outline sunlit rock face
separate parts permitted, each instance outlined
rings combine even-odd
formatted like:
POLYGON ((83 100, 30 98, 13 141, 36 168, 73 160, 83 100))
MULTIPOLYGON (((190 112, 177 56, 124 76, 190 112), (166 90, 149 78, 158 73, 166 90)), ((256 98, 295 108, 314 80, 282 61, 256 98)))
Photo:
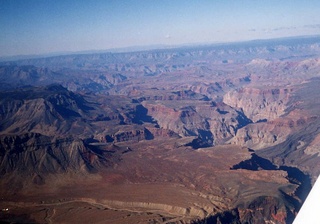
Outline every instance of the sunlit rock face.
POLYGON ((240 128, 252 122, 252 121, 245 116, 241 111, 238 111, 231 107, 223 103, 207 102, 198 101, 190 102, 191 101, 183 102, 177 102, 158 101, 154 102, 143 102, 143 104, 148 110, 148 114, 153 117, 162 128, 169 129, 182 136, 198 136, 209 141, 213 144, 221 143, 234 136, 240 128), (173 106, 181 104, 180 108, 173 106))
POLYGON ((224 95, 223 101, 230 106, 242 109, 244 113, 249 118, 255 122, 259 121, 268 120, 272 120, 279 117, 284 114, 289 100, 290 94, 290 89, 264 89, 247 87, 237 90, 231 91, 224 95))

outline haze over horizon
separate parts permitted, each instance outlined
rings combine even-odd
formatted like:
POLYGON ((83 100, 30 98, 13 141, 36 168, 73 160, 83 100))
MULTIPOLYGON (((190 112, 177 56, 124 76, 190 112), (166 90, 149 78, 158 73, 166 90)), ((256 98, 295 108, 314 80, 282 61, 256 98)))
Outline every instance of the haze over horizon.
POLYGON ((135 46, 196 44, 203 43, 226 42, 308 35, 320 35, 320 2, 315 0, 305 2, 295 0, 271 1, 252 1, 248 0, 238 1, 232 0, 224 1, 220 0, 214 1, 171 1, 167 0, 161 1, 144 1, 140 0, 106 1, 99 0, 92 2, 81 0, 59 0, 55 1, 45 0, 32 0, 28 1, 18 0, 0 0, 0 57, 23 55, 46 54, 57 52, 74 52, 79 51, 102 50, 135 46))

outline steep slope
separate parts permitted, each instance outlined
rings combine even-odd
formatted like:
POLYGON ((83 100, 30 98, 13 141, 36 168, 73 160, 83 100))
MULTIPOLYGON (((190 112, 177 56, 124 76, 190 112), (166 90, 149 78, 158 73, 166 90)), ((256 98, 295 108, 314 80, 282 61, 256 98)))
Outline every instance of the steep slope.
POLYGON ((284 141, 272 147, 268 147, 258 151, 258 154, 273 161, 279 165, 284 165, 300 167, 304 171, 310 174, 314 181, 320 172, 318 152, 314 147, 317 143, 320 127, 319 118, 319 108, 320 102, 318 96, 320 94, 318 86, 320 82, 319 78, 314 78, 309 81, 302 84, 300 88, 296 91, 291 99, 292 106, 288 110, 288 116, 295 115, 295 125, 299 126, 298 130, 294 131, 288 135, 284 141))
POLYGON ((240 129, 235 136, 229 142, 233 144, 245 146, 255 150, 263 149, 264 148, 274 146, 283 142, 288 138, 290 134, 301 131, 306 125, 311 123, 315 121, 316 117, 309 115, 297 110, 297 111, 294 110, 285 115, 280 118, 277 118, 270 121, 261 122, 250 124, 240 129))
POLYGON ((50 70, 47 68, 38 68, 32 65, 16 66, 18 65, 2 65, 0 68, 0 89, 6 89, 13 88, 30 85, 36 85, 38 86, 51 84, 58 81, 58 80, 62 81, 63 78, 61 74, 50 70))
POLYGON ((36 133, 29 133, 18 135, 0 135, 0 172, 1 180, 0 184, 3 192, 13 192, 28 191, 28 188, 34 186, 41 186, 52 182, 52 177, 59 176, 59 182, 62 184, 68 182, 68 178, 85 177, 90 178, 90 176, 107 168, 112 166, 120 161, 121 155, 125 150, 125 148, 118 148, 112 145, 103 147, 92 145, 87 141, 70 137, 66 138, 58 138, 46 136, 36 133))
POLYGON ((40 133, 49 136, 61 136, 70 135, 85 138, 94 135, 99 139, 108 134, 113 134, 120 130, 125 124, 141 123, 145 120, 150 120, 147 116, 145 111, 139 103, 133 103, 130 98, 119 96, 104 96, 91 94, 83 95, 74 93, 59 85, 54 84, 46 87, 31 87, 8 91, 4 91, 0 92, 0 134, 4 134, 8 133, 15 134, 30 132, 40 133))
POLYGON ((59 133, 64 134, 71 130, 73 134, 79 134, 83 131, 76 127, 78 122, 81 125, 86 126, 81 117, 88 119, 90 112, 93 108, 80 96, 68 91, 60 85, 52 85, 47 87, 31 88, 27 88, 15 91, 11 91, 1 92, 1 100, 0 104, 1 116, 1 133, 13 133, 34 132, 43 133, 49 135, 55 135, 59 133))
POLYGON ((255 122, 263 120, 272 120, 279 117, 285 113, 289 99, 291 90, 289 89, 280 89, 276 88, 270 89, 264 89, 258 88, 246 87, 241 89, 228 92, 225 96, 224 94, 223 102, 231 106, 242 109, 246 116, 255 122))
POLYGON ((171 130, 177 133, 181 136, 198 136, 199 140, 204 142, 208 145, 220 144, 233 136, 237 133, 237 130, 252 122, 244 114, 222 103, 209 102, 203 101, 192 101, 187 100, 183 101, 146 101, 141 103, 148 109, 148 114, 156 120, 160 127, 171 130))

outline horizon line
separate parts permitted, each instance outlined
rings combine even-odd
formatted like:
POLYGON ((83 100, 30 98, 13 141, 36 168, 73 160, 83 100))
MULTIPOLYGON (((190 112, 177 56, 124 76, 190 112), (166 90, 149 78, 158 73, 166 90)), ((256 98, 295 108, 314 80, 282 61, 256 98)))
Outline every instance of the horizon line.
POLYGON ((185 43, 172 45, 164 44, 140 45, 136 45, 124 47, 120 47, 104 49, 97 49, 74 51, 60 51, 44 53, 36 54, 20 54, 16 55, 0 56, 0 62, 5 62, 22 60, 42 58, 46 58, 62 56, 75 55, 88 55, 93 54, 112 53, 116 54, 121 53, 148 52, 146 51, 160 50, 177 49, 186 47, 191 48, 196 47, 225 45, 239 43, 246 43, 264 41, 268 41, 268 40, 272 41, 290 39, 315 38, 320 37, 320 33, 319 35, 306 35, 290 36, 271 38, 264 38, 245 40, 229 41, 225 42, 221 41, 211 42, 204 43, 206 42, 185 43))

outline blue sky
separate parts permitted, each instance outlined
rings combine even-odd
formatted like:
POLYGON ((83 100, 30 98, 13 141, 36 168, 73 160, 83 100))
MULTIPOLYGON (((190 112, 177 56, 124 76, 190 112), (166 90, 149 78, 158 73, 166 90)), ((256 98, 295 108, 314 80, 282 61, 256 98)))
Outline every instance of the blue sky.
POLYGON ((320 0, 314 0, 197 0, 70 0, 0 0, 0 56, 39 54, 55 52, 94 50, 103 50, 133 46, 156 45, 160 44, 173 45, 196 43, 207 43, 236 41, 306 35, 320 35, 320 0))

